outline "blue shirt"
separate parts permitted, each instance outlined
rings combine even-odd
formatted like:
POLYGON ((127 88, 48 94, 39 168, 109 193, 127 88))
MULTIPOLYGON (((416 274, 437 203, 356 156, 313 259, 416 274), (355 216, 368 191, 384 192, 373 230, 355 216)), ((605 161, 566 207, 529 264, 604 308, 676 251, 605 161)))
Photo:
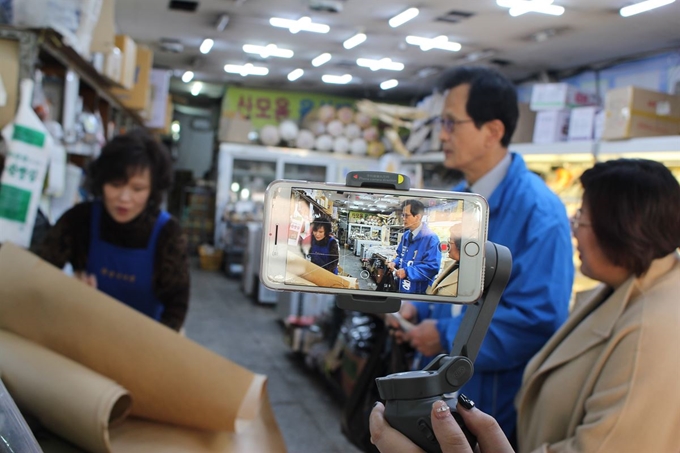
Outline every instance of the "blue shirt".
MULTIPOLYGON (((574 273, 570 227, 565 208, 559 199, 538 176, 529 171, 520 155, 511 152, 511 163, 506 175, 488 199, 490 212, 489 219, 488 240, 509 247, 513 258, 512 273, 474 365, 474 376, 460 391, 473 400, 480 409, 495 417, 506 434, 512 437, 516 424, 514 398, 520 387, 524 368, 532 356, 540 349, 567 318, 574 273)), ((465 312, 465 307, 459 316, 439 318, 437 325, 444 350, 449 351, 465 312)), ((427 305, 418 302, 419 315, 427 316, 427 305)), ((461 183, 452 190, 461 191, 466 183, 461 183)), ((448 311, 438 311, 441 317, 448 311)))
POLYGON ((394 261, 396 269, 404 269, 406 273, 406 278, 399 281, 399 289, 400 293, 425 294, 427 287, 431 284, 439 270, 441 257, 438 236, 423 224, 415 238, 410 230, 404 233, 396 251, 396 257, 394 261))

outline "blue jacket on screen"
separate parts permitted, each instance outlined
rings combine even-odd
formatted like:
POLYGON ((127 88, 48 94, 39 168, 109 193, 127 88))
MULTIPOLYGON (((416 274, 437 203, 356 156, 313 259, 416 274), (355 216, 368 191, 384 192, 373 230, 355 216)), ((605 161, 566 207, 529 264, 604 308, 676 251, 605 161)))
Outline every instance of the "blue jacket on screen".
MULTIPOLYGON (((506 176, 488 199, 490 210, 488 240, 508 247, 512 254, 513 262, 512 274, 497 309, 474 366, 474 376, 460 391, 473 400, 480 409, 495 417, 507 436, 513 436, 516 424, 516 413, 513 400, 521 385, 523 371, 530 358, 540 349, 567 318, 574 274, 573 253, 569 223, 564 205, 539 177, 528 170, 521 155, 512 152, 512 161, 506 176)), ((415 304, 422 319, 439 315, 438 328, 444 350, 449 351, 465 311, 464 307, 460 315, 451 318, 450 310, 440 310, 436 313, 430 312, 430 304, 419 302, 415 304)), ((465 186, 464 182, 452 189, 460 192, 465 186)))
POLYGON ((431 284, 439 270, 441 261, 440 242, 438 236, 423 223, 421 230, 414 239, 409 229, 404 233, 396 251, 396 257, 394 261, 396 269, 404 269, 406 273, 406 278, 399 281, 399 292, 404 293, 410 293, 425 294, 427 287, 431 284))

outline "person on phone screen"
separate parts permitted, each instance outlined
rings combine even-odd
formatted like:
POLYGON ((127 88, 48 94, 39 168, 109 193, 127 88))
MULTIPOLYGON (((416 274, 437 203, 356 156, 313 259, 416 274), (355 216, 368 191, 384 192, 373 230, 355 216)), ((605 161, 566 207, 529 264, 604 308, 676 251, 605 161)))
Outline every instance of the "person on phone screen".
POLYGON ((330 222, 326 220, 314 220, 311 225, 312 236, 311 241, 311 246, 309 251, 309 255, 311 262, 337 275, 338 273, 339 249, 337 240, 331 236, 331 230, 332 226, 330 222))
POLYGON ((388 269, 394 272, 399 281, 399 292, 413 294, 424 294, 439 270, 440 261, 439 238, 422 221, 425 210, 423 203, 414 199, 404 201, 402 216, 405 231, 396 251, 396 257, 393 261, 388 263, 388 269))
POLYGON ((458 290, 458 278, 459 270, 460 250, 462 239, 460 226, 453 226, 449 232, 450 234, 448 242, 448 256, 451 261, 440 271, 431 285, 427 288, 426 293, 430 295, 451 296, 457 296, 458 290))
MULTIPOLYGON (((561 325, 567 318, 574 274, 573 253, 569 222, 564 205, 539 177, 528 169, 521 155, 508 150, 519 115, 516 89, 510 80, 492 69, 480 67, 458 67, 444 75, 442 89, 448 89, 442 114, 440 138, 442 143, 445 167, 460 170, 465 179, 453 191, 470 191, 485 196, 489 205, 488 240, 510 248, 513 260, 512 273, 476 362, 474 377, 460 390, 477 402, 478 407, 496 418, 507 436, 514 439, 516 416, 513 400, 520 386, 523 371, 529 360, 561 325)), ((466 310, 464 306, 459 315, 419 322, 409 334, 411 345, 428 357, 442 350, 449 351, 466 310)), ((403 303, 401 313, 405 319, 414 320, 418 315, 417 303, 403 303)))
POLYGON ((172 163, 168 150, 151 136, 142 131, 135 131, 114 138, 102 148, 101 155, 89 166, 86 183, 95 200, 78 204, 65 213, 48 232, 44 240, 35 250, 36 254, 46 261, 60 268, 71 262, 77 278, 146 315, 175 330, 181 330, 188 309, 190 280, 186 241, 177 220, 160 208, 164 192, 170 187, 172 179, 172 163))

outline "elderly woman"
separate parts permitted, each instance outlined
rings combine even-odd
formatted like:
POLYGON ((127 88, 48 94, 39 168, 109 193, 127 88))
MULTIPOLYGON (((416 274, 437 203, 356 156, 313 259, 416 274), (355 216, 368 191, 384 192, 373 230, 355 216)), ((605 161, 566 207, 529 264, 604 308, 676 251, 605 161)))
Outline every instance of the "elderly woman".
MULTIPOLYGON (((680 256, 677 251, 680 241, 680 186, 669 170, 659 163, 646 160, 622 159, 598 164, 583 173, 581 180, 584 190, 582 206, 572 220, 572 230, 577 241, 583 274, 602 283, 598 287, 579 298, 569 319, 529 363, 524 373, 522 388, 517 396, 518 422, 517 438, 519 452, 680 452, 680 388, 678 382, 680 370, 680 256)), ((459 399, 458 409, 470 430, 478 437, 482 453, 513 451, 494 419, 459 399)), ((435 402, 432 414, 433 429, 445 453, 471 452, 459 428, 442 402, 435 402)), ((410 441, 391 428, 383 418, 384 407, 378 403, 371 416, 372 439, 381 451, 419 451, 410 441)))
POLYGON ((75 206, 63 215, 35 251, 40 257, 60 268, 70 262, 77 277, 105 293, 173 329, 180 330, 186 315, 189 297, 189 276, 186 244, 177 221, 159 207, 164 193, 171 185, 171 159, 167 150, 152 137, 140 130, 113 138, 102 150, 101 154, 91 165, 88 172, 87 186, 96 199, 75 206))
POLYGON ((339 253, 339 249, 337 240, 331 236, 331 230, 332 226, 330 222, 326 220, 316 220, 311 224, 312 236, 309 254, 311 262, 337 275, 338 273, 339 253))

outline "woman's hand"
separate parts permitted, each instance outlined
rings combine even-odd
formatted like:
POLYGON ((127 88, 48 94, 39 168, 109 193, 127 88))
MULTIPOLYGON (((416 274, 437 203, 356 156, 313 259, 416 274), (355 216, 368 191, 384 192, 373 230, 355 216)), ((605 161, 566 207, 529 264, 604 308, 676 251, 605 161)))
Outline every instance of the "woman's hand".
MULTIPOLYGON (((490 416, 475 408, 467 398, 460 396, 457 408, 467 427, 478 438, 478 446, 477 451, 481 453, 511 453, 513 450, 497 422, 490 416)), ((443 401, 438 401, 433 404, 431 415, 432 428, 441 448, 443 453, 473 453, 467 440, 461 429, 451 414, 448 405, 443 401)), ((422 450, 402 434, 389 426, 384 417, 384 407, 381 403, 377 403, 370 416, 370 423, 371 441, 382 453, 403 452, 422 452, 422 450)))
POLYGON ((88 285, 96 289, 97 287, 97 282, 96 275, 92 274, 89 274, 83 271, 78 271, 74 273, 74 277, 79 280, 88 285))

